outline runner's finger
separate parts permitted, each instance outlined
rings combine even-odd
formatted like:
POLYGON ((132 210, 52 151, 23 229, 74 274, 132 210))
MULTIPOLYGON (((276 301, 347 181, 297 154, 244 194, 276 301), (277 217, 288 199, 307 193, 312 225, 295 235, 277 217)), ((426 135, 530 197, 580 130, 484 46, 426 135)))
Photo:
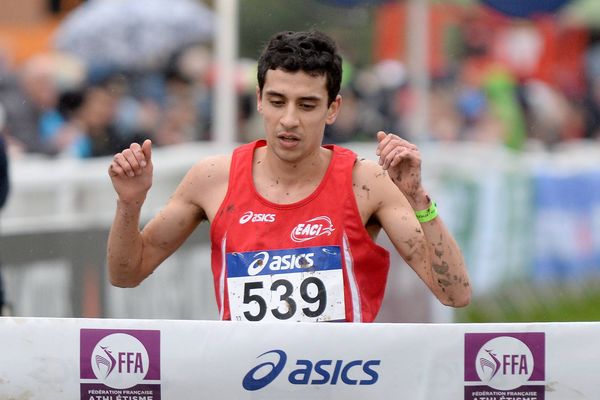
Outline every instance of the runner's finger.
POLYGON ((152 152, 152 141, 149 139, 147 139, 143 142, 142 147, 142 151, 144 155, 144 159, 145 163, 147 163, 151 162, 152 152))
POLYGON ((110 164, 109 169, 109 175, 113 177, 121 176, 125 175, 125 173, 123 169, 115 162, 114 161, 110 164))
POLYGON ((399 165, 402 161, 415 158, 415 154, 409 149, 404 147, 398 147, 395 153, 391 159, 389 167, 393 167, 399 165))
POLYGON ((133 175, 130 172, 129 175, 130 176, 139 175, 141 172, 141 166, 138 159, 137 159, 135 151, 130 148, 131 149, 127 149, 122 152, 123 156, 127 161, 131 167, 131 171, 133 172, 133 175))
POLYGON ((113 163, 117 166, 122 170, 124 175, 131 177, 135 176, 135 172, 134 172, 133 168, 124 154, 125 152, 126 151, 119 153, 114 156, 113 163))

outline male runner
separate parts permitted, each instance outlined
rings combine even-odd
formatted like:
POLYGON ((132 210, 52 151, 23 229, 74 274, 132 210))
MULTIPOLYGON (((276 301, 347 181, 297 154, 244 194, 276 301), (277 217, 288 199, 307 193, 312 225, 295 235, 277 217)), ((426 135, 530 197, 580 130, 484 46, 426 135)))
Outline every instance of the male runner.
POLYGON ((342 73, 341 60, 334 42, 321 32, 280 32, 269 41, 258 61, 257 109, 264 119, 265 139, 240 146, 232 154, 214 156, 198 161, 186 175, 164 208, 139 232, 140 211, 152 181, 151 141, 147 140, 141 146, 135 143, 115 156, 109 168, 109 174, 118 196, 116 215, 108 240, 109 277, 113 285, 124 287, 135 287, 179 247, 204 219, 211 223, 212 266, 216 297, 221 319, 247 321, 281 320, 302 321, 374 321, 381 304, 389 268, 389 253, 373 241, 382 228, 398 252, 443 304, 460 308, 469 303, 471 291, 462 253, 444 224, 421 181, 421 157, 417 147, 396 135, 383 132, 377 133, 379 163, 358 159, 353 152, 338 146, 322 146, 325 125, 334 123, 342 105, 339 93, 342 73))

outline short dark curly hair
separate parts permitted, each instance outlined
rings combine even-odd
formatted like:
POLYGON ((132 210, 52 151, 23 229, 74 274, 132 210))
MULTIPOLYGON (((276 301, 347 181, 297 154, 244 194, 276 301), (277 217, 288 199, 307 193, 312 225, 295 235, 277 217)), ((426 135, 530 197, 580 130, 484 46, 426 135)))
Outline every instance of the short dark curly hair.
POLYGON ((330 37, 319 31, 314 30, 308 31, 294 32, 290 31, 280 32, 271 37, 259 58, 257 75, 259 88, 261 95, 264 87, 267 71, 278 69, 290 72, 303 71, 312 75, 325 75, 328 95, 328 104, 332 103, 340 91, 342 75, 342 59, 338 52, 336 44, 330 37))

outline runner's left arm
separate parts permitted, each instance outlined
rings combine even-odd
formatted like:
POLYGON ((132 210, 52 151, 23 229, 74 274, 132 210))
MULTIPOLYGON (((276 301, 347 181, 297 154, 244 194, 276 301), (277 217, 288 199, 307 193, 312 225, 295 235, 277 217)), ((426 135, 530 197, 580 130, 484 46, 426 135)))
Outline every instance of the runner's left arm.
POLYGON ((379 188, 382 202, 376 212, 376 216, 396 248, 408 263, 442 303, 449 306, 460 307, 466 306, 470 302, 471 292, 470 281, 461 249, 439 215, 429 221, 419 222, 415 214, 416 210, 427 210, 431 205, 431 200, 421 183, 421 156, 418 147, 396 135, 379 132, 377 137, 379 142, 376 153, 379 157, 379 163, 385 174, 379 174, 379 188))

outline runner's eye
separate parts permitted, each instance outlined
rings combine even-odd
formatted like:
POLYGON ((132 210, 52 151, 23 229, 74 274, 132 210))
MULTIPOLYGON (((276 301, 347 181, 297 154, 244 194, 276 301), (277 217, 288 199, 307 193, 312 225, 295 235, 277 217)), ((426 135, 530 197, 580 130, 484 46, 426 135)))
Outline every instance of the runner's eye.
POLYGON ((316 106, 315 104, 311 103, 301 103, 300 105, 300 109, 301 108, 308 111, 311 110, 313 110, 316 106))

